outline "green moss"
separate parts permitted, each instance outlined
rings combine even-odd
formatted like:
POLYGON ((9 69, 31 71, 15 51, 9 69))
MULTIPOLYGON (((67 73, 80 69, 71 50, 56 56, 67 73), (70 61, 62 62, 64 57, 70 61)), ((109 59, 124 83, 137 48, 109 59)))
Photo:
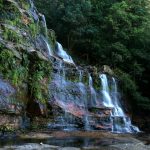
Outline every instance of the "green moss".
POLYGON ((2 8, 1 11, 2 9, 0 16, 2 16, 4 20, 5 17, 5 19, 8 18, 6 19, 11 18, 13 17, 14 18, 22 13, 19 11, 19 8, 15 3, 7 1, 7 3, 5 0, 1 0, 0 3, 2 8))
POLYGON ((101 90, 102 86, 101 88, 101 82, 98 74, 94 76, 93 79, 93 84, 94 88, 98 91, 101 90))

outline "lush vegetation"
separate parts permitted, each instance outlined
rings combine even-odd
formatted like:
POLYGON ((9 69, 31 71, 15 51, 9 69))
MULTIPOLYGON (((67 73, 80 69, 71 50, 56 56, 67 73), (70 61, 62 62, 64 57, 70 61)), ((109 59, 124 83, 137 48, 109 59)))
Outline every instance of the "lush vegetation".
MULTIPOLYGON (((21 95, 27 93, 28 99, 25 101, 31 100, 35 100, 41 103, 45 103, 48 98, 48 85, 50 78, 51 68, 51 62, 39 58, 39 55, 44 56, 41 53, 39 54, 29 51, 29 49, 33 48, 33 44, 34 40, 42 31, 40 24, 34 21, 33 16, 29 13, 27 13, 30 7, 29 3, 25 0, 21 0, 16 3, 12 1, 12 2, 0 0, 0 9, 2 10, 0 14, 0 71, 0 75, 5 79, 9 80, 12 84, 18 91, 16 98, 25 97, 21 95), (23 91, 24 85, 25 84, 27 88, 26 91, 23 91), (25 12, 20 11, 20 7, 25 12)), ((51 32, 47 34, 52 38, 51 42, 55 42, 55 39, 51 32)))
POLYGON ((46 15, 47 22, 48 26, 56 31, 57 38, 64 46, 70 50, 70 52, 76 56, 76 62, 80 62, 92 64, 99 66, 106 64, 112 67, 116 72, 123 84, 122 89, 126 94, 127 98, 131 103, 133 107, 136 111, 146 110, 146 111, 150 110, 150 95, 149 90, 150 78, 149 74, 150 70, 150 18, 149 9, 150 9, 148 0, 100 0, 54 0, 36 0, 35 2, 38 7, 38 9, 46 15))

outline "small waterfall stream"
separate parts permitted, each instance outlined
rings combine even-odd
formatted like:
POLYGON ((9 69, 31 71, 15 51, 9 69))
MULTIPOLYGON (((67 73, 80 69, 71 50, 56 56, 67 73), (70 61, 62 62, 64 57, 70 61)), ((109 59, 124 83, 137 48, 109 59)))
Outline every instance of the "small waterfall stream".
POLYGON ((113 107, 114 106, 111 99, 110 94, 108 82, 107 77, 105 74, 101 74, 100 77, 102 85, 102 90, 103 102, 104 106, 109 107, 113 107))
POLYGON ((122 107, 121 106, 119 96, 120 98, 119 94, 116 80, 113 76, 112 79, 112 85, 109 86, 108 81, 107 75, 103 74, 100 75, 100 76, 102 88, 103 102, 104 106, 109 107, 111 107, 113 109, 111 115, 113 125, 112 130, 112 132, 122 133, 126 133, 139 132, 139 129, 137 127, 133 126, 131 122, 130 117, 126 116, 124 112, 122 107), (110 92, 109 87, 113 87, 112 88, 110 92))
POLYGON ((79 82, 82 82, 83 74, 82 70, 79 70, 79 82))
POLYGON ((44 32, 46 38, 48 38, 48 32, 46 20, 44 15, 42 13, 41 18, 42 25, 45 31, 44 32))
POLYGON ((31 8, 32 10, 34 8, 34 4, 32 0, 28 0, 31 8))
POLYGON ((53 56, 53 52, 51 47, 47 40, 44 38, 43 40, 45 41, 48 51, 49 56, 53 56))
POLYGON ((64 59, 62 60, 68 63, 73 64, 74 64, 73 60, 70 55, 67 54, 66 51, 65 52, 62 46, 58 41, 56 44, 56 55, 61 58, 64 59))
POLYGON ((120 116, 124 117, 125 115, 121 107, 121 105, 119 101, 119 94, 116 81, 114 77, 111 79, 113 80, 112 85, 112 95, 113 103, 114 107, 113 116, 120 116))
POLYGON ((90 102, 91 106, 90 107, 98 105, 97 104, 97 95, 95 90, 93 86, 93 80, 90 74, 89 75, 89 82, 90 96, 90 102))

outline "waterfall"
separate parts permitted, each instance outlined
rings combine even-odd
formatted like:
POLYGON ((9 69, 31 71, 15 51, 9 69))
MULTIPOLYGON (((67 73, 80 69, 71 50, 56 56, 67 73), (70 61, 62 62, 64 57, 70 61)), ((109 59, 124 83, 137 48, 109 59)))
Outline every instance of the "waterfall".
POLYGON ((79 82, 82 82, 83 74, 82 70, 79 70, 79 82))
POLYGON ((107 76, 105 74, 101 74, 100 77, 102 86, 102 90, 103 102, 104 106, 108 107, 112 107, 115 105, 113 105, 109 92, 110 94, 109 88, 107 76))
POLYGON ((89 77, 89 86, 92 87, 93 87, 93 80, 90 74, 88 75, 89 77))
POLYGON ((44 30, 45 34, 44 32, 46 38, 48 38, 48 32, 46 20, 44 15, 42 14, 41 13, 41 17, 42 21, 41 19, 42 25, 43 27, 45 31, 44 30))
POLYGON ((48 52, 49 56, 53 56, 53 52, 51 47, 47 40, 44 38, 43 39, 46 45, 48 52))
POLYGON ((34 5, 32 0, 28 0, 31 8, 32 10, 34 7, 34 5))
MULTIPOLYGON (((66 67, 62 64, 63 60, 58 63, 58 71, 56 72, 52 83, 51 90, 55 92, 50 94, 54 95, 53 96, 57 106, 62 110, 60 114, 55 117, 55 125, 61 129, 66 130, 76 130, 82 123, 82 129, 84 126, 84 130, 91 130, 95 129, 100 130, 105 130, 120 133, 128 133, 139 132, 138 128, 132 125, 131 120, 125 113, 120 102, 120 94, 117 85, 117 80, 114 78, 108 77, 104 74, 99 75, 101 82, 101 96, 94 88, 93 83, 93 79, 91 75, 92 74, 88 74, 88 85, 85 85, 82 80, 83 76, 83 71, 78 69, 79 78, 79 82, 68 81, 66 75, 67 77, 66 67), (101 103, 98 103, 98 99, 103 101, 103 105, 101 108, 101 103)), ((58 112, 60 110, 53 110, 58 112)))
POLYGON ((87 93, 85 85, 81 82, 79 82, 78 85, 80 93, 81 93, 82 99, 83 103, 82 101, 83 105, 83 108, 85 112, 83 120, 84 124, 84 129, 86 130, 90 130, 89 118, 88 105, 87 97, 87 93))
POLYGON ((116 116, 123 116, 124 118, 125 115, 121 107, 121 105, 119 99, 119 94, 116 81, 115 78, 112 78, 113 82, 112 83, 112 97, 113 101, 114 109, 113 115, 116 116))
POLYGON ((112 84, 110 85, 108 84, 108 80, 106 75, 105 74, 101 74, 100 76, 102 89, 103 102, 104 106, 113 108, 112 109, 111 118, 113 126, 112 128, 112 132, 122 133, 126 132, 125 133, 139 132, 139 129, 136 127, 132 125, 131 120, 124 112, 121 106, 120 102, 118 89, 116 80, 114 79, 116 78, 112 78, 112 84), (110 87, 113 89, 109 90, 109 88, 110 87))
POLYGON ((139 131, 138 127, 132 125, 130 117, 126 116, 126 115, 121 107, 119 96, 119 94, 116 81, 115 78, 112 78, 112 96, 114 105, 114 109, 112 117, 114 118, 113 123, 113 132, 121 132, 121 133, 125 132, 130 133, 135 132, 139 132, 139 131))
POLYGON ((61 58, 64 59, 62 60, 68 63, 73 64, 74 64, 72 57, 66 53, 66 50, 65 52, 62 46, 59 42, 57 42, 56 55, 61 58))
POLYGON ((97 95, 95 90, 93 86, 93 80, 91 75, 89 73, 89 82, 90 96, 90 100, 91 104, 90 102, 91 106, 90 107, 96 106, 97 104, 97 95))

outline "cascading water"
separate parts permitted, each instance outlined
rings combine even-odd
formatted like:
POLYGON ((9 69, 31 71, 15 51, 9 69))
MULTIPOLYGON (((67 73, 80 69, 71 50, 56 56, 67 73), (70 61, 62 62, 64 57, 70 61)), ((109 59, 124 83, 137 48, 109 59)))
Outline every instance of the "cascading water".
POLYGON ((84 124, 84 129, 86 130, 90 130, 89 118, 88 105, 87 97, 87 93, 85 85, 81 82, 78 83, 79 90, 82 96, 82 99, 83 103, 82 101, 83 108, 85 112, 83 120, 84 124))
POLYGON ((116 116, 123 116, 124 118, 125 115, 121 107, 121 105, 119 101, 119 93, 117 88, 117 84, 115 78, 112 78, 113 82, 112 83, 112 93, 111 91, 113 102, 114 108, 113 115, 116 116))
POLYGON ((130 117, 126 116, 122 108, 121 109, 121 105, 119 99, 119 94, 116 81, 115 78, 112 78, 112 95, 114 106, 113 116, 112 117, 114 118, 113 125, 113 132, 122 132, 120 133, 125 132, 131 133, 134 132, 139 132, 139 131, 138 127, 136 127, 132 125, 130 117), (122 126, 121 124, 122 121, 122 126))
POLYGON ((47 40, 44 38, 43 39, 46 45, 48 52, 49 56, 53 56, 53 52, 51 47, 47 40))
POLYGON ((74 64, 73 60, 70 55, 67 54, 66 51, 65 52, 62 46, 59 42, 57 42, 56 47, 56 51, 55 51, 57 56, 63 59, 63 61, 68 62, 66 63, 74 64))
POLYGON ((97 104, 97 95, 95 90, 93 86, 93 80, 90 74, 89 75, 89 82, 90 96, 90 107, 96 106, 97 104))
POLYGON ((112 109, 111 118, 113 124, 112 131, 113 132, 123 133, 125 132, 130 133, 135 132, 139 132, 139 129, 131 124, 131 121, 129 117, 125 115, 125 114, 121 106, 119 99, 119 94, 116 81, 115 78, 112 78, 112 84, 113 85, 109 86, 107 76, 108 75, 102 74, 100 76, 102 88, 103 102, 104 106, 113 108, 112 109), (113 87, 112 88, 112 89, 110 92, 109 87, 113 87))
POLYGON ((34 4, 32 0, 28 0, 31 8, 33 9, 34 8, 34 4))
POLYGON ((48 38, 48 32, 46 20, 44 15, 42 13, 41 15, 41 19, 42 25, 45 31, 44 32, 46 38, 48 38))
MULTIPOLYGON (((139 131, 139 129, 131 124, 130 118, 126 116, 121 106, 119 97, 119 93, 117 87, 117 83, 114 77, 110 83, 108 80, 107 75, 103 74, 99 75, 101 82, 101 86, 102 88, 101 93, 102 97, 98 97, 100 96, 94 88, 93 85, 93 80, 91 75, 88 75, 89 83, 87 87, 83 82, 83 71, 78 69, 79 75, 79 82, 75 83, 67 80, 66 77, 66 69, 64 64, 65 62, 71 64, 75 65, 70 55, 67 54, 64 50, 61 44, 57 42, 55 50, 53 51, 47 39, 47 28, 46 21, 44 15, 41 15, 42 21, 43 26, 45 30, 45 37, 41 35, 39 38, 39 41, 42 41, 45 46, 44 52, 47 52, 49 57, 54 56, 61 58, 57 60, 58 62, 56 71, 53 75, 52 83, 50 91, 56 91, 52 93, 51 92, 53 104, 60 107, 61 109, 60 113, 56 116, 55 115, 54 124, 50 124, 50 126, 62 128, 64 130, 75 130, 82 121, 85 130, 100 129, 108 130, 112 129, 113 132, 130 132, 139 131), (102 102, 105 107, 101 107, 101 102, 98 102, 98 99, 103 101, 102 102), (81 121, 76 122, 76 119, 81 121)), ((54 109, 54 115, 56 112, 54 107, 54 109)))
POLYGON ((79 82, 82 82, 83 74, 82 70, 79 70, 79 82))
POLYGON ((109 92, 110 94, 108 83, 107 76, 105 74, 101 74, 100 77, 102 86, 102 90, 103 102, 104 106, 108 107, 112 107, 115 105, 113 105, 109 92))
MULTIPOLYGON (((123 133, 124 132, 139 132, 138 128, 132 125, 131 120, 125 113, 122 108, 120 101, 120 95, 118 91, 117 83, 116 79, 109 76, 109 78, 104 74, 100 74, 99 77, 101 81, 101 91, 94 89, 93 81, 92 77, 96 75, 97 69, 90 66, 84 68, 84 70, 78 70, 71 56, 67 54, 67 53, 59 42, 56 42, 55 45, 50 45, 48 36, 49 34, 46 21, 45 16, 39 13, 33 3, 33 0, 28 0, 30 5, 27 11, 20 11, 25 15, 24 19, 28 19, 25 17, 31 16, 36 24, 38 29, 36 35, 34 39, 35 43, 31 42, 29 46, 29 50, 33 51, 37 51, 38 56, 43 59, 47 60, 48 57, 51 62, 53 66, 53 70, 51 76, 51 82, 49 86, 49 99, 48 104, 52 111, 49 112, 52 120, 49 126, 59 128, 65 130, 74 130, 78 128, 88 130, 94 130, 92 129, 100 130, 104 130, 123 133), (80 77, 75 78, 77 74, 80 77), (54 65, 56 61, 56 66, 54 65)), ((5 97, 13 92, 13 88, 10 92, 7 88, 2 87, 4 83, 1 86, 2 91, 4 92, 4 96, 0 99, 6 98, 5 97)), ((41 107, 41 110, 45 110, 43 105, 39 104, 39 107, 41 107)), ((30 20, 25 20, 25 24, 27 24, 31 21, 30 20)), ((46 78, 42 80, 47 83, 46 78)), ((29 36, 25 32, 24 35, 29 36)), ((6 28, 10 27, 8 24, 6 28)), ((12 30, 15 30, 14 26, 12 30)), ((5 100, 3 104, 5 106, 5 100)), ((6 83, 5 87, 8 85, 6 83)), ((24 7, 20 5, 22 8, 24 7)), ((83 65, 81 68, 83 69, 83 65)), ((45 85, 43 89, 45 89, 45 85)))

